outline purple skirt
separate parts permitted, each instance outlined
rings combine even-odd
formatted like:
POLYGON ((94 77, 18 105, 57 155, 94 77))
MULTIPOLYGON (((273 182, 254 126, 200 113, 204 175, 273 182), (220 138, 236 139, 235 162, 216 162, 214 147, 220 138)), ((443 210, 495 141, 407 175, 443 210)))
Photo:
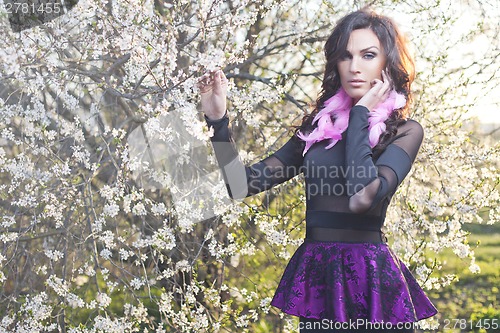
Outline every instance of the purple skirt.
POLYGON ((370 322, 390 322, 394 324, 400 322, 413 322, 436 315, 437 311, 408 269, 393 253, 386 243, 369 243, 325 242, 306 239, 304 243, 298 248, 288 264, 272 301, 272 305, 291 315, 316 319, 328 319, 338 322, 347 322, 351 320, 364 319, 370 322))

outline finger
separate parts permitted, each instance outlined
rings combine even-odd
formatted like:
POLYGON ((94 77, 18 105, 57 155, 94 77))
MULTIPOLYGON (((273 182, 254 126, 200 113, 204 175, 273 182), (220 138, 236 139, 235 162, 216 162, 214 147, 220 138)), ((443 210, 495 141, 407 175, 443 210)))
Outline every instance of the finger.
POLYGON ((211 72, 207 72, 200 77, 197 82, 197 86, 200 90, 203 93, 207 92, 211 90, 212 90, 214 81, 213 78, 213 73, 211 72))
POLYGON ((216 72, 216 70, 212 70, 205 72, 202 76, 202 78, 208 82, 212 81, 214 80, 214 76, 216 72))
POLYGON ((386 96, 390 90, 390 80, 385 71, 382 71, 382 79, 383 79, 381 87, 379 91, 379 95, 380 97, 385 99, 387 96, 386 96))
POLYGON ((220 70, 220 68, 216 68, 214 69, 209 71, 208 74, 211 80, 215 80, 216 75, 220 70))
POLYGON ((203 89, 207 86, 207 81, 206 77, 203 76, 199 78, 196 83, 197 86, 200 90, 203 89))
POLYGON ((213 89, 211 85, 205 85, 201 84, 203 85, 198 85, 198 88, 202 94, 212 91, 212 89, 213 89))
POLYGON ((220 75, 219 71, 217 71, 213 73, 213 87, 215 92, 218 92, 220 90, 221 82, 220 75))
POLYGON ((228 80, 225 74, 222 70, 220 70, 221 78, 221 79, 223 82, 227 82, 228 80))
POLYGON ((227 88, 228 82, 227 78, 222 70, 218 70, 218 71, 214 73, 214 91, 217 93, 225 93, 225 91, 227 88))
POLYGON ((380 96, 383 92, 383 83, 381 80, 375 79, 371 81, 371 84, 372 88, 370 89, 370 93, 377 97, 380 96))
POLYGON ((387 70, 383 70, 382 73, 384 83, 390 84, 391 80, 386 71, 387 70))
POLYGON ((385 85, 386 83, 387 89, 388 91, 392 90, 392 80, 390 76, 388 75, 386 70, 382 71, 383 78, 385 85))
POLYGON ((378 79, 375 79, 370 82, 372 88, 376 88, 379 89, 382 83, 383 85, 383 82, 382 81, 378 79))
POLYGON ((385 69, 385 76, 386 76, 389 83, 390 89, 391 90, 395 89, 394 88, 394 83, 393 79, 389 74, 388 69, 385 69))
POLYGON ((203 75, 202 76, 198 78, 197 83, 197 84, 199 87, 203 86, 207 84, 207 75, 205 74, 203 75))

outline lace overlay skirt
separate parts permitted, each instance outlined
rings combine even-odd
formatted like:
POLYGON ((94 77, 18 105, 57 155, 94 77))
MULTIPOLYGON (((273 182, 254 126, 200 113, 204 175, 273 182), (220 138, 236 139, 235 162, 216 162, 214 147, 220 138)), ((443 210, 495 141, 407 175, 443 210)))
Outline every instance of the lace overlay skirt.
POLYGON ((271 304, 288 314, 313 319, 328 319, 339 322, 345 322, 362 318, 372 322, 413 322, 436 315, 437 311, 408 269, 395 255, 385 242, 348 242, 311 240, 307 239, 297 250, 288 264, 273 298, 271 304))

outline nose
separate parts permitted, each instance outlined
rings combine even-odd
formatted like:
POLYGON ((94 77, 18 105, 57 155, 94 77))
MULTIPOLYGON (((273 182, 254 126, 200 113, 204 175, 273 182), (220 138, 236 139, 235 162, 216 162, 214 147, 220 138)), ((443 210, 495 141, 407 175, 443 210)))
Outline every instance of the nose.
POLYGON ((353 73, 358 73, 360 72, 359 67, 359 62, 357 58, 355 57, 353 57, 350 62, 349 67, 350 72, 353 73))

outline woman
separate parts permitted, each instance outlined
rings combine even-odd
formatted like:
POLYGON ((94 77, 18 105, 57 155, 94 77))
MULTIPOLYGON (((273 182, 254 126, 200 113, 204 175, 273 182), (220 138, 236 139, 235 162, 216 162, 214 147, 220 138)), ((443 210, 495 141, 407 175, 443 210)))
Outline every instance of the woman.
POLYGON ((437 314, 436 310, 407 268, 389 249, 381 231, 390 199, 410 169, 423 139, 423 130, 419 123, 407 117, 414 70, 413 63, 393 22, 387 18, 365 10, 350 13, 340 20, 325 45, 326 65, 321 93, 317 101, 315 110, 305 118, 293 137, 282 147, 269 157, 251 166, 242 166, 228 128, 229 121, 226 112, 226 98, 227 80, 221 70, 200 79, 201 103, 208 125, 214 128, 213 145, 231 197, 240 198, 258 193, 304 172, 306 185, 306 238, 289 262, 271 304, 286 313, 300 317, 301 332, 356 331, 383 331, 414 332, 412 323, 437 314))

